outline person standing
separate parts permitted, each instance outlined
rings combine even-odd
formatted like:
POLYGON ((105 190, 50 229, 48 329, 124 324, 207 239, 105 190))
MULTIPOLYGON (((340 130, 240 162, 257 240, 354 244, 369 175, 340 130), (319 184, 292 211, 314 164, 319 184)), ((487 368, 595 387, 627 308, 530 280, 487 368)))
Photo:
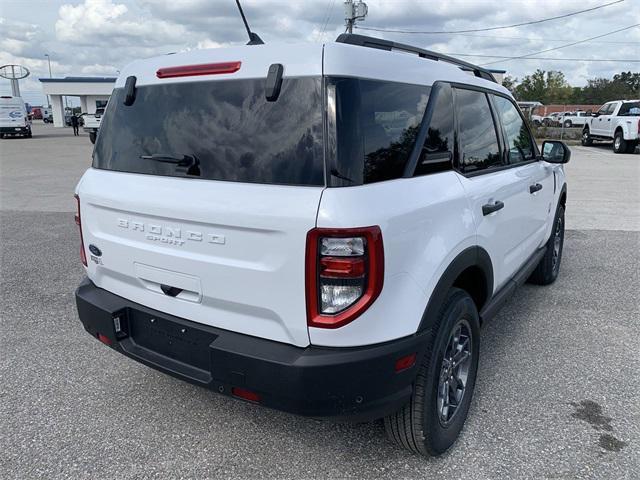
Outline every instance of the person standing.
POLYGON ((75 114, 71 116, 71 125, 73 129, 74 135, 75 136, 79 136, 79 120, 78 118, 75 114))

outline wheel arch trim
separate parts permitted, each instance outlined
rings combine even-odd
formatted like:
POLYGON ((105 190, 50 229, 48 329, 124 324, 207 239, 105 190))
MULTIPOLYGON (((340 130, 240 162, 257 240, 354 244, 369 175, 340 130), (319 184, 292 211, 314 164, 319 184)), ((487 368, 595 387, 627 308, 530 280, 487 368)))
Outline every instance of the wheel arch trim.
MULTIPOLYGON (((419 326, 418 332, 430 329, 436 320, 439 310, 445 299, 449 291, 454 285, 459 276, 466 270, 473 267, 478 268, 483 274, 485 278, 485 304, 490 300, 493 294, 494 284, 493 268, 490 256, 486 250, 479 246, 471 246, 459 253, 451 262, 440 277, 430 296, 419 326)), ((483 307, 480 305, 478 311, 483 307)))

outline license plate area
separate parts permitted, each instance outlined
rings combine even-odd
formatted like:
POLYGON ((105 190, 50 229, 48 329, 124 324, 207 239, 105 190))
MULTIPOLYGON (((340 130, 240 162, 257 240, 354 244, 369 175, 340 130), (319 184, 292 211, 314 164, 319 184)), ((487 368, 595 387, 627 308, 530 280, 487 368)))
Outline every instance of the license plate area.
POLYGON ((210 360, 209 345, 218 337, 214 334, 194 326, 189 322, 179 322, 162 317, 135 310, 129 310, 129 334, 135 344, 162 356, 178 361, 205 371, 210 371, 210 360))

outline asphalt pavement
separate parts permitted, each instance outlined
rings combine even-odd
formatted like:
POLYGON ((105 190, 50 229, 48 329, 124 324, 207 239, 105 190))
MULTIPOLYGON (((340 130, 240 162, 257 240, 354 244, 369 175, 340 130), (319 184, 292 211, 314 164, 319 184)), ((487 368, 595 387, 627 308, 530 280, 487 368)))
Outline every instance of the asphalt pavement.
POLYGON ((539 478, 640 479, 640 299, 640 155, 613 155, 610 145, 590 148, 573 147, 573 158, 567 167, 569 186, 565 248, 559 280, 550 287, 523 286, 482 333, 481 361, 473 405, 463 433, 456 445, 441 458, 425 459, 399 449, 386 440, 382 423, 346 424, 318 421, 277 412, 218 395, 147 368, 103 346, 83 330, 76 315, 73 292, 83 274, 78 253, 79 243, 73 217, 73 187, 91 160, 89 136, 72 137, 70 130, 36 125, 34 139, 0 139, 0 478, 342 478, 539 478))

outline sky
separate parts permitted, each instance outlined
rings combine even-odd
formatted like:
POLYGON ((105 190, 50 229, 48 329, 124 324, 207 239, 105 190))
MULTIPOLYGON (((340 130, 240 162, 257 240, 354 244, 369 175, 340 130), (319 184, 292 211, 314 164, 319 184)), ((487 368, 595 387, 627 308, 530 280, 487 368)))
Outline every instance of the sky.
MULTIPOLYGON (((38 78, 49 76, 46 54, 50 55, 52 76, 116 76, 123 66, 135 59, 196 48, 213 48, 246 43, 246 33, 233 0, 0 0, 0 64, 19 64, 27 67, 32 75, 20 83, 23 96, 30 104, 42 104, 46 101, 38 78)), ((640 0, 625 0, 620 3, 575 16, 533 25, 465 34, 410 34, 357 30, 353 33, 368 34, 415 45, 448 54, 516 56, 557 47, 640 23, 640 0)), ((437 31, 466 30, 508 25, 547 18, 610 3, 612 0, 368 0, 369 15, 357 26, 401 30, 437 31)), ((640 71, 640 63, 623 62, 618 60, 640 60, 640 28, 637 27, 589 42, 538 55, 558 60, 510 60, 470 56, 463 59, 480 64, 494 62, 489 68, 505 69, 511 77, 521 78, 537 69, 563 71, 571 85, 583 86, 590 77, 610 77, 621 71, 640 71), (588 62, 569 59, 597 59, 605 62, 588 62)), ((266 42, 329 42, 345 30, 343 0, 242 0, 245 13, 253 30, 266 42)), ((9 81, 0 78, 0 94, 10 93, 9 81)))

